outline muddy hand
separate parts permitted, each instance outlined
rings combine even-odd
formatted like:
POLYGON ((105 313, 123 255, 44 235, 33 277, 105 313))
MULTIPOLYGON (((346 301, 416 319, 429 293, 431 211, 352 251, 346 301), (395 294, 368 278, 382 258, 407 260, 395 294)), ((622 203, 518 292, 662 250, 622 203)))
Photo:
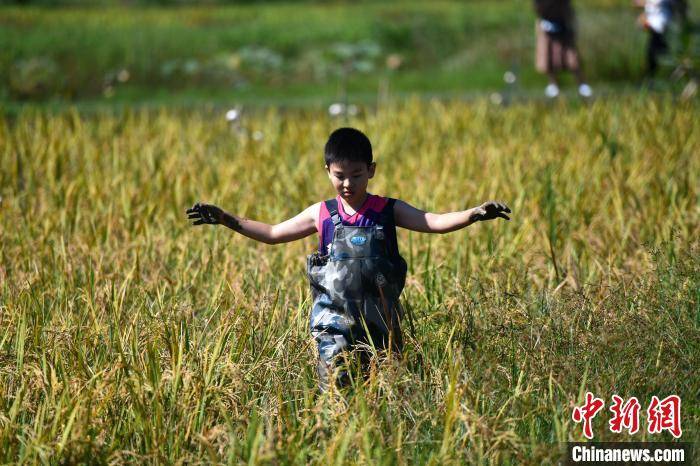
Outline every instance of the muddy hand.
POLYGON ((505 203, 493 201, 489 201, 476 208, 473 217, 474 221, 482 221, 491 220, 499 217, 510 221, 510 217, 505 213, 511 213, 510 209, 505 203))
POLYGON ((206 224, 218 224, 222 223, 223 214, 223 210, 214 205, 196 203, 191 209, 187 209, 188 219, 194 220, 192 226, 206 224))

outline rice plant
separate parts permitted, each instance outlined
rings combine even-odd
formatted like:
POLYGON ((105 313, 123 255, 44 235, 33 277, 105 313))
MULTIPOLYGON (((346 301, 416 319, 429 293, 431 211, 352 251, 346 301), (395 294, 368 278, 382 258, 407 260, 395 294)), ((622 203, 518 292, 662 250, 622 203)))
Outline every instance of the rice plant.
MULTIPOLYGON (((268 222, 282 220, 333 194, 323 169, 322 145, 337 123, 320 110, 265 110, 246 116, 243 130, 232 131, 219 111, 130 110, 91 114, 30 111, 0 120, 0 459, 3 463, 456 464, 556 464, 564 441, 582 439, 581 427, 572 422, 571 411, 588 389, 605 398, 678 394, 683 399, 683 441, 698 441, 700 382, 696 371, 700 356, 700 206, 700 110, 695 102, 680 104, 665 98, 631 97, 597 101, 589 106, 529 103, 497 109, 486 102, 409 101, 373 109, 349 119, 373 140, 378 169, 369 191, 400 198, 426 210, 447 211, 469 207, 489 198, 504 199, 514 211, 512 222, 481 224, 441 237, 399 231, 400 247, 411 268, 402 302, 412 311, 415 326, 403 325, 407 340, 404 358, 376 362, 367 381, 346 392, 319 396, 316 389, 314 347, 307 328, 310 296, 304 272, 305 256, 316 247, 316 237, 276 247, 256 243, 222 228, 190 228, 183 211, 197 200, 214 202, 235 213, 268 222)), ((630 440, 629 436, 610 433, 602 417, 594 423, 597 440, 630 440)), ((668 434, 653 436, 642 429, 635 440, 671 439, 668 434)))

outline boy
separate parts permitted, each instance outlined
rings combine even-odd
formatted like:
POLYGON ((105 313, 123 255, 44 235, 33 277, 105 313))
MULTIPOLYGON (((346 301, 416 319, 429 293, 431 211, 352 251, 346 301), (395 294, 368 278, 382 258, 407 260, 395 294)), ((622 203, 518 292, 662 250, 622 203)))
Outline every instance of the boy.
MULTIPOLYGON (((368 181, 374 176, 376 168, 369 139, 356 128, 339 128, 331 134, 325 146, 325 167, 329 178, 338 195, 335 199, 314 204, 296 216, 279 224, 271 225, 232 215, 213 205, 198 203, 186 211, 195 224, 222 224, 250 238, 270 244, 294 241, 318 232, 320 237, 318 252, 308 256, 307 272, 314 300, 309 324, 319 352, 318 372, 321 391, 325 391, 332 382, 332 374, 340 356, 352 349, 358 349, 364 366, 368 359, 367 346, 400 353, 402 345, 399 321, 401 317, 399 297, 405 282, 406 264, 399 254, 395 226, 420 232, 445 233, 463 228, 475 222, 500 218, 509 219, 510 210, 505 204, 490 201, 469 210, 442 214, 426 213, 404 202, 367 193, 368 181)), ((341 370, 335 379, 338 385, 348 385, 348 372, 341 370)))

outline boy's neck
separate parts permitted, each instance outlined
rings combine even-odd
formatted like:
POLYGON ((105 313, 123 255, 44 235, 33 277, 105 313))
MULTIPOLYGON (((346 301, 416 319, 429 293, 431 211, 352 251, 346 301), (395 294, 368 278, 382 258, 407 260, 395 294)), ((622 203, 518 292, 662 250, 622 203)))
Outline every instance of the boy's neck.
POLYGON ((370 193, 366 192, 361 195, 356 199, 347 200, 341 197, 340 198, 344 208, 344 211, 348 214, 353 215, 363 206, 370 193), (351 210, 353 212, 348 212, 351 210))

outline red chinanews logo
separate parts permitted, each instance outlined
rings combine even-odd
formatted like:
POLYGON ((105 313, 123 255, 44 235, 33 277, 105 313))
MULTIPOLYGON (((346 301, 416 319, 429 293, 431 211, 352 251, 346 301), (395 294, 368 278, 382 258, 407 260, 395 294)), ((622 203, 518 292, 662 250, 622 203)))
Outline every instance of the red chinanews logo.
MULTIPOLYGON (((650 434, 659 434, 666 430, 676 438, 680 438, 682 434, 681 423, 681 398, 676 395, 671 395, 661 400, 657 396, 653 396, 646 411, 647 415, 647 429, 650 434)), ((639 418, 641 409, 641 405, 636 397, 631 397, 626 401, 618 395, 612 395, 613 402, 609 409, 613 414, 608 423, 610 431, 614 433, 621 433, 626 429, 631 436, 639 431, 640 425, 639 418)), ((593 439, 593 418, 605 407, 605 400, 596 397, 590 392, 586 392, 584 405, 575 406, 572 413, 573 422, 583 424, 583 435, 589 440, 593 439)))

